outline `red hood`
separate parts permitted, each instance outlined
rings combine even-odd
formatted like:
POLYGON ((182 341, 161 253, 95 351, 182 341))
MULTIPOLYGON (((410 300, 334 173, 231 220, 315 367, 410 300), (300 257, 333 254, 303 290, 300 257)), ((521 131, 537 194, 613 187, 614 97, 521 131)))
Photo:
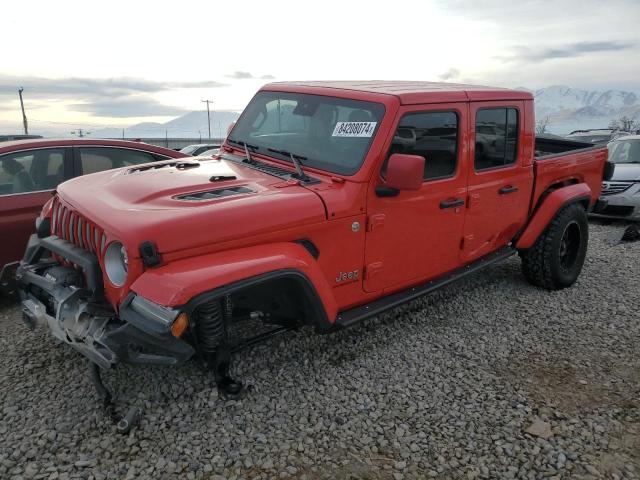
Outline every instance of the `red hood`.
POLYGON ((103 228, 108 235, 123 242, 134 252, 142 241, 153 241, 162 253, 221 242, 326 220, 325 206, 317 194, 296 184, 289 184, 281 179, 233 162, 221 160, 199 161, 199 167, 184 169, 167 166, 140 171, 130 167, 83 176, 61 184, 58 188, 60 197, 87 218, 103 228), (244 193, 205 200, 188 200, 178 198, 184 194, 226 189, 243 186, 244 193), (234 179, 217 179, 213 177, 237 177, 234 179))

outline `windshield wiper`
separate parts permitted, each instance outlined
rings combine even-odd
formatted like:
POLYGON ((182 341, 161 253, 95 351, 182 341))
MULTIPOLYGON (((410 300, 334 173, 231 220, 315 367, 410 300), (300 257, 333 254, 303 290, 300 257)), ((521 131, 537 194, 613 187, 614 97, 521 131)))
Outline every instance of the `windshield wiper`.
MULTIPOLYGON (((259 146, 250 144, 244 141, 240 140, 236 140, 228 138, 227 141, 238 145, 244 147, 246 154, 248 148, 255 151, 259 149, 259 146)), ((250 161, 250 155, 247 155, 250 161)))
POLYGON ((252 163, 253 161, 251 154, 249 150, 249 147, 245 142, 244 145, 245 154, 249 163, 252 163))
POLYGON ((289 151, 270 148, 266 149, 271 152, 280 154, 286 156, 290 158, 296 170, 296 177, 300 180, 306 182, 312 180, 304 172, 302 168, 302 160, 307 160, 307 157, 291 153, 289 151))

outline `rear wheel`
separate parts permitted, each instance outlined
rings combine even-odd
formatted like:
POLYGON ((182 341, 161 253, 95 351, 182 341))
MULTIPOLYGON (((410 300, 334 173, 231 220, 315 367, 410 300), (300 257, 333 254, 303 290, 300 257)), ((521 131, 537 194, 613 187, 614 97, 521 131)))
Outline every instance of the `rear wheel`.
POLYGON ((586 254, 588 242, 588 224, 585 209, 579 204, 573 204, 565 207, 555 216, 543 234, 539 237, 531 248, 519 252, 522 259, 522 271, 527 280, 534 285, 552 290, 558 290, 572 285, 578 277, 582 269, 586 254))

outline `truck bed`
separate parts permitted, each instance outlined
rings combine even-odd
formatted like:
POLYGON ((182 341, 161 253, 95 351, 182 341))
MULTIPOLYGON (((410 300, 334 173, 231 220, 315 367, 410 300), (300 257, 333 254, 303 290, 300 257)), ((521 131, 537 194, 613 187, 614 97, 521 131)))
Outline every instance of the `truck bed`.
POLYGON ((546 137, 536 137, 535 142, 534 173, 535 177, 534 190, 532 198, 531 208, 534 209, 538 204, 542 194, 557 185, 558 186, 584 182, 590 187, 592 194, 590 203, 594 204, 600 194, 603 177, 604 162, 608 156, 608 150, 606 145, 594 145, 590 143, 577 142, 569 140, 546 137))
POLYGON ((535 155, 536 159, 546 157, 546 156, 560 154, 590 148, 594 148, 594 144, 569 140, 561 138, 549 137, 543 135, 535 137, 535 155))

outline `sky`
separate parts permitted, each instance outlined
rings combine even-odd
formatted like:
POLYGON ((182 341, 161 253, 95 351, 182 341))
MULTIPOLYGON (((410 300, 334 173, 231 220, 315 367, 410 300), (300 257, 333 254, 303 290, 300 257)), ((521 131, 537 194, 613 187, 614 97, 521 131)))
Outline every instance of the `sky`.
POLYGON ((640 0, 518 0, 380 1, 352 2, 325 0, 321 2, 236 0, 225 2, 185 0, 178 2, 124 1, 92 2, 70 0, 3 2, 0 35, 0 133, 16 133, 22 125, 17 89, 22 86, 31 129, 124 126, 146 121, 163 122, 187 112, 205 108, 204 99, 213 100, 213 110, 241 110, 259 87, 270 81, 344 79, 424 80, 459 82, 534 89, 559 84, 590 90, 624 89, 640 93, 640 0))

